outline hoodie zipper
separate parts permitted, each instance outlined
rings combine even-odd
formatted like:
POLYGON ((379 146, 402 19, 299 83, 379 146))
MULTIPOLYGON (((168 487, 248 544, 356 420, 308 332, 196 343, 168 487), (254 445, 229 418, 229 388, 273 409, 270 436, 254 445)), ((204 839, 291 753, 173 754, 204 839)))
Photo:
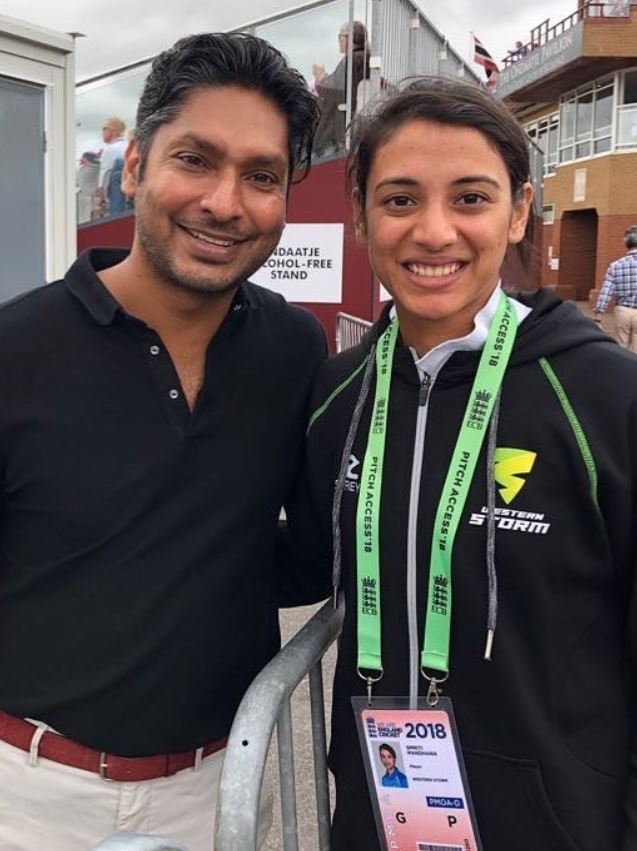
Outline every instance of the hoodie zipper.
POLYGON ((417 529, 424 444, 430 391, 433 384, 432 376, 424 372, 418 394, 418 404, 410 489, 408 517, 407 564, 407 580, 406 584, 409 645, 409 700, 411 709, 415 709, 417 705, 420 671, 419 659, 420 647, 418 628, 417 595, 417 529))

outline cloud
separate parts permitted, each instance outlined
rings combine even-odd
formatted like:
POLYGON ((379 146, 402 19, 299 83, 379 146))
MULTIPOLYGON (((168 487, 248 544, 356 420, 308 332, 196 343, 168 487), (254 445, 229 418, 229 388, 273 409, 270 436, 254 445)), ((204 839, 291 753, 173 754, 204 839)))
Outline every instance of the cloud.
MULTIPOLYGON (((96 0, 88 5, 85 0, 30 0, 26 6, 23 0, 0 0, 0 12, 60 31, 85 33, 85 37, 77 40, 76 67, 78 78, 86 78, 134 61, 151 56, 173 43, 180 36, 194 32, 230 29, 286 10, 294 5, 294 0, 215 0, 203 5, 200 0, 179 0, 178 4, 164 0, 96 0)), ((548 17, 554 24, 574 10, 573 0, 558 0, 553 4, 544 0, 538 4, 515 5, 508 0, 483 0, 479 4, 470 0, 450 0, 432 7, 422 2, 423 12, 447 37, 454 48, 467 60, 472 60, 470 33, 473 29, 496 59, 500 59, 518 38, 526 42, 530 37, 529 30, 548 17)), ((336 4, 333 8, 340 18, 344 4, 336 4)))

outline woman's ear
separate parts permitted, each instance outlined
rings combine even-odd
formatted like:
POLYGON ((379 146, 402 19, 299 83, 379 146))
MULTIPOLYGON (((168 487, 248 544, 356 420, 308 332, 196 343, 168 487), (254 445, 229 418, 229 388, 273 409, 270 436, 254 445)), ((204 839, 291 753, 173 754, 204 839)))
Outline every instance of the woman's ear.
POLYGON ((360 245, 366 245, 367 241, 367 236, 364 203, 361 197, 360 192, 357 188, 352 191, 352 200, 353 218, 355 230, 356 240, 360 245))
POLYGON ((124 166, 121 184, 121 187, 124 194, 134 198, 139 180, 140 155, 138 148, 134 140, 129 142, 124 158, 124 166))
POLYGON ((530 182, 525 182, 521 188, 516 198, 513 203, 513 210, 509 230, 508 244, 516 244, 522 241, 524 237, 534 195, 534 191, 530 182))

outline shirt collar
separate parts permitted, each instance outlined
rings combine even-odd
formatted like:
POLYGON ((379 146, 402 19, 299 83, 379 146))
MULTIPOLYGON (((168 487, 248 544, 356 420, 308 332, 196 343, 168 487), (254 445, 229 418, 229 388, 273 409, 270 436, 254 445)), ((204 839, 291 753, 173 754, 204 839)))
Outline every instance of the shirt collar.
MULTIPOLYGON (((65 283, 71 293, 79 301, 98 324, 106 326, 112 323, 118 314, 128 316, 119 303, 99 278, 98 272, 122 262, 128 255, 128 250, 118 249, 95 248, 83 251, 65 274, 65 283)), ((248 286, 242 282, 237 289, 230 310, 238 311, 254 305, 254 295, 248 286)))
MULTIPOLYGON (((480 350, 486 341, 490 325, 495 315, 502 289, 499 282, 487 303, 475 316, 473 330, 463 337, 445 341, 432 349, 419 358, 414 349, 410 349, 414 358, 415 363, 421 377, 426 373, 434 378, 454 352, 480 350)), ((517 315, 519 325, 532 309, 512 298, 510 298, 517 315)))

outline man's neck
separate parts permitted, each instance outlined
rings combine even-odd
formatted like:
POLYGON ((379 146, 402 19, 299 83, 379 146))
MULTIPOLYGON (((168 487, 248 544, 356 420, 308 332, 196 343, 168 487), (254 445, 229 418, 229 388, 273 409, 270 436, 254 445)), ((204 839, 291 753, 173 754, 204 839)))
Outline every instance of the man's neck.
POLYGON ((217 296, 206 293, 199 293, 180 288, 164 280, 145 264, 139 262, 134 250, 123 262, 99 273, 101 280, 121 306, 130 315, 141 320, 157 333, 167 350, 179 377, 180 383, 189 407, 193 411, 205 378, 205 364, 207 348, 219 329, 231 305, 237 288, 217 296))
POLYGON ((178 343, 189 347, 200 346, 205 349, 226 316, 236 292, 236 288, 228 292, 219 294, 199 293, 184 289, 166 281, 144 265, 137 262, 133 255, 129 255, 124 261, 100 272, 99 277, 116 300, 128 314, 142 321, 155 330, 169 348, 178 343))

